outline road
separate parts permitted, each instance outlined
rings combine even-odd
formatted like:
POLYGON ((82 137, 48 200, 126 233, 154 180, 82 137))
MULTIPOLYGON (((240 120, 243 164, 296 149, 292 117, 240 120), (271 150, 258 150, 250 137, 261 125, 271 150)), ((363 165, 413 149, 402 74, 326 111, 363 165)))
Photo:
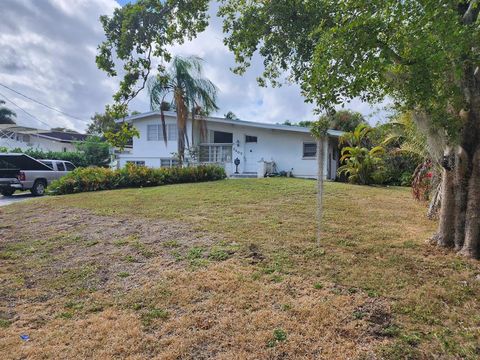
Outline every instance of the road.
POLYGON ((14 194, 13 196, 7 197, 0 195, 0 207, 12 204, 18 202, 26 201, 35 198, 30 192, 23 192, 18 194, 14 194))

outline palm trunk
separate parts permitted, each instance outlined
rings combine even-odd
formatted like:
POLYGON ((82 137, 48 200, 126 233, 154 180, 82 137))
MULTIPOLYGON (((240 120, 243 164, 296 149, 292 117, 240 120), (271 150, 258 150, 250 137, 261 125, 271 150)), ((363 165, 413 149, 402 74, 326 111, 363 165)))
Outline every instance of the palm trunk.
POLYGON ((320 246, 321 242, 322 226, 321 226, 323 214, 323 194, 324 172, 324 165, 325 159, 324 142, 326 141, 327 137, 322 137, 317 140, 317 245, 320 246))

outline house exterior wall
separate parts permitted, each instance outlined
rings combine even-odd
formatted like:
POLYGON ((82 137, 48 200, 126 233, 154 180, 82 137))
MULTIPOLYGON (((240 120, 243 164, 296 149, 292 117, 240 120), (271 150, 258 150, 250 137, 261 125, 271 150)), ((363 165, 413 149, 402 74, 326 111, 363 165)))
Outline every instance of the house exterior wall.
MULTIPOLYGON (((119 167, 123 167, 130 161, 145 161, 145 166, 157 168, 161 166, 161 159, 173 159, 177 151, 177 141, 167 141, 167 145, 163 140, 155 141, 149 141, 147 137, 147 131, 148 125, 161 125, 161 120, 159 116, 152 116, 147 118, 136 120, 133 125, 138 130, 140 137, 133 137, 133 147, 129 152, 120 154, 118 160, 119 167)), ((176 124, 176 117, 166 116, 165 121, 166 125, 171 124, 176 124)), ((190 120, 187 124, 187 131, 190 141, 192 132, 191 127, 191 123, 190 120)))
MULTIPOLYGON (((303 158, 303 142, 315 142, 314 138, 308 133, 254 127, 243 124, 227 123, 221 123, 213 121, 207 121, 207 130, 210 135, 214 131, 233 133, 232 154, 230 161, 224 164, 227 175, 233 174, 235 170, 234 162, 237 157, 240 161, 238 169, 240 173, 250 172, 255 173, 262 167, 261 160, 269 162, 275 161, 278 171, 292 172, 293 176, 311 178, 315 178, 317 174, 317 163, 315 157, 309 158, 303 158), (257 136, 257 143, 246 143, 246 136, 257 136)), ((128 153, 118 154, 118 167, 123 167, 129 162, 140 162, 146 166, 153 167, 161 167, 161 159, 173 159, 177 150, 177 141, 168 141, 166 146, 164 141, 148 141, 147 134, 147 126, 161 124, 160 118, 157 114, 143 118, 137 119, 132 124, 139 130, 140 137, 133 139, 133 149, 128 153)), ((324 173, 326 178, 335 178, 336 167, 332 168, 335 164, 331 155, 337 145, 336 139, 332 138, 323 144, 327 159, 324 163, 324 173)), ((166 115, 165 120, 166 124, 176 124, 176 117, 166 115)), ((187 126, 190 142, 192 142, 192 122, 188 121, 187 126)), ((196 128, 194 135, 195 139, 194 144, 199 145, 199 132, 196 128)), ((202 143, 213 143, 212 137, 208 136, 202 143)))
POLYGON ((62 152, 67 151, 76 151, 76 147, 75 144, 69 143, 62 143, 62 142, 44 138, 31 134, 24 138, 25 135, 17 134, 14 139, 10 138, 0 138, 0 147, 5 147, 12 150, 16 148, 19 148, 23 150, 33 149, 37 150, 62 152), (28 141, 23 141, 24 139, 28 139, 28 141))
MULTIPOLYGON (((232 162, 227 169, 227 173, 231 173, 235 171, 235 166, 233 162, 237 157, 240 161, 238 169, 240 173, 255 171, 256 173, 261 159, 268 162, 275 161, 278 171, 292 171, 293 176, 315 178, 317 173, 315 158, 303 158, 303 142, 315 142, 315 140, 309 133, 300 133, 271 129, 264 129, 232 124, 225 124, 210 122, 207 130, 229 132, 233 133, 232 162), (247 135, 257 137, 257 143, 250 149, 245 141, 247 135), (248 164, 249 158, 252 159, 252 156, 248 154, 251 149, 254 154, 253 161, 257 164, 248 164)), ((327 169, 325 163, 325 174, 327 169)))

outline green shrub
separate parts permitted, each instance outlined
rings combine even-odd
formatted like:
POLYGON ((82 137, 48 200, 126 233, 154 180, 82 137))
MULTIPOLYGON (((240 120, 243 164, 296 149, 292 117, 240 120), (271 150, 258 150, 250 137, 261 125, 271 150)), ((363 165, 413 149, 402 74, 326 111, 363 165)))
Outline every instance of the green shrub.
POLYGON ((49 186, 48 190, 50 194, 58 195, 94 191, 141 187, 157 186, 171 184, 188 183, 221 180, 226 177, 224 169, 215 165, 204 165, 192 167, 179 167, 155 169, 131 164, 127 164, 125 168, 118 170, 94 167, 88 168, 78 168, 60 179, 55 181, 49 186))

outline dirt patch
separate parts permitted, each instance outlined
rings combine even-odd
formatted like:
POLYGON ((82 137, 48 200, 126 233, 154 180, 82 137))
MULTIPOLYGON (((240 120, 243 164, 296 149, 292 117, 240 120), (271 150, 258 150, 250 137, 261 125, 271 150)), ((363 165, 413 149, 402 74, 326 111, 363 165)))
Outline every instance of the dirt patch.
POLYGON ((375 346, 389 340, 377 334, 381 329, 389 325, 391 317, 387 304, 378 299, 372 300, 362 291, 350 292, 345 288, 329 283, 314 287, 315 277, 304 277, 288 273, 288 258, 266 254, 254 244, 241 249, 238 244, 224 242, 221 238, 199 232, 186 225, 173 221, 96 215, 92 211, 70 208, 50 208, 44 211, 40 204, 34 204, 24 215, 28 221, 16 221, 13 213, 3 217, 6 226, 0 227, 0 256, 2 263, 0 270, 0 352, 7 358, 85 358, 232 359, 290 359, 294 358, 351 359, 370 354, 375 346), (21 334, 29 335, 30 341, 20 339, 21 334))

